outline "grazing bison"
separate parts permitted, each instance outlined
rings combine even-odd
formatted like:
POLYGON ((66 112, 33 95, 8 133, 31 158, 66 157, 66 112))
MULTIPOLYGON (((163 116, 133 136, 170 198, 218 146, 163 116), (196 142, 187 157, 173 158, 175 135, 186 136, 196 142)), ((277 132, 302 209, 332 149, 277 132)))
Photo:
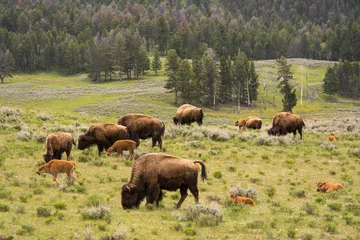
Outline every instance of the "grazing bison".
POLYGON ((344 189, 343 185, 336 183, 328 181, 323 182, 321 181, 319 182, 317 182, 317 191, 320 192, 328 193, 337 190, 344 189))
POLYGON ((135 141, 131 140, 117 140, 107 151, 107 155, 110 156, 112 152, 117 152, 118 154, 118 159, 122 158, 122 153, 125 149, 126 150, 130 152, 130 159, 134 160, 135 155, 134 151, 137 147, 137 145, 135 141))
POLYGON ((78 145, 78 149, 83 150, 95 144, 97 145, 99 157, 104 149, 106 150, 114 144, 118 140, 129 139, 129 134, 127 128, 123 126, 115 124, 92 124, 85 134, 79 136, 78 145))
POLYGON ((54 159, 56 160, 50 160, 47 164, 39 166, 37 173, 39 175, 43 173, 48 173, 52 175, 53 175, 53 183, 59 184, 57 181, 57 175, 60 173, 66 173, 68 177, 69 182, 72 178, 73 179, 77 182, 77 177, 75 171, 75 162, 63 160, 58 160, 54 159))
POLYGON ((240 203, 247 204, 252 206, 256 206, 256 204, 254 200, 250 198, 239 196, 234 194, 230 194, 229 197, 230 200, 236 203, 240 203))
POLYGON ((268 134, 270 135, 274 135, 278 136, 281 135, 285 135, 288 133, 294 133, 294 139, 296 135, 296 131, 298 131, 300 135, 300 139, 302 139, 302 128, 305 127, 305 124, 301 117, 298 116, 298 115, 287 112, 281 112, 277 114, 276 114, 272 122, 272 127, 268 130, 268 134))
POLYGON ((200 127, 202 124, 203 119, 204 115, 202 109, 194 106, 190 104, 184 104, 177 109, 176 115, 173 119, 175 125, 182 125, 186 124, 187 125, 191 125, 192 122, 197 122, 200 127))
POLYGON ((125 210, 134 207, 138 208, 142 200, 146 197, 148 203, 154 203, 158 206, 162 198, 162 194, 161 190, 175 191, 180 188, 181 197, 177 204, 178 209, 188 195, 187 191, 189 188, 195 199, 195 203, 197 203, 199 193, 197 185, 198 179, 198 170, 195 163, 199 163, 201 166, 201 175, 203 182, 206 178, 206 171, 204 163, 201 161, 195 161, 184 159, 161 153, 150 153, 139 157, 134 163, 132 169, 131 177, 128 183, 122 186, 121 194, 122 198, 122 205, 125 210))
POLYGON ((165 131, 165 126, 164 122, 163 122, 158 119, 142 114, 128 114, 123 116, 118 119, 118 124, 121 125, 126 126, 128 130, 130 135, 130 139, 135 141, 139 147, 140 143, 139 139, 152 138, 152 147, 154 147, 158 141, 158 143, 161 151, 162 149, 162 137, 165 131))
POLYGON ((48 135, 46 141, 46 152, 43 156, 44 159, 46 163, 53 159, 61 159, 63 154, 61 153, 66 152, 67 158, 67 160, 70 160, 70 154, 72 149, 72 145, 76 146, 74 139, 72 134, 63 132, 56 132, 48 135))
POLYGON ((336 141, 337 139, 337 137, 332 135, 330 135, 329 137, 328 135, 328 140, 332 142, 332 141, 336 141))
POLYGON ((261 129, 262 125, 262 120, 260 118, 253 116, 249 116, 248 118, 244 119, 238 119, 240 120, 236 121, 235 126, 238 126, 240 131, 241 127, 245 132, 246 128, 257 129, 261 129))

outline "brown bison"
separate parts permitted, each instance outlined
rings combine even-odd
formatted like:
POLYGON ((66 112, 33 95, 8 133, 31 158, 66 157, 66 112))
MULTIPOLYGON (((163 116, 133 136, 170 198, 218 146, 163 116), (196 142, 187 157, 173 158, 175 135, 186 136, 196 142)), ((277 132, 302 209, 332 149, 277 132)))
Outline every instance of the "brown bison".
POLYGON ((129 139, 129 134, 127 128, 123 126, 115 124, 92 124, 85 134, 79 136, 78 143, 78 149, 83 150, 95 144, 97 145, 99 157, 104 149, 106 150, 114 144, 118 140, 129 139))
POLYGON ((204 115, 202 109, 194 106, 190 104, 184 104, 177 109, 176 115, 173 119, 175 125, 182 125, 186 124, 187 125, 191 125, 192 122, 197 122, 199 126, 201 126, 203 122, 202 123, 204 115))
POLYGON ((154 147, 158 141, 158 143, 161 151, 162 149, 162 137, 165 131, 165 126, 164 122, 163 122, 158 119, 142 114, 128 114, 123 116, 118 119, 118 124, 121 125, 126 126, 128 130, 130 135, 130 139, 135 141, 139 147, 140 143, 139 139, 152 138, 152 147, 154 147))
POLYGON ((328 135, 328 140, 331 141, 336 141, 337 139, 337 137, 332 135, 330 135, 329 137, 328 135))
POLYGON ((63 160, 58 160, 54 159, 56 160, 50 160, 47 164, 39 166, 37 173, 39 175, 43 173, 48 173, 52 175, 53 175, 53 183, 59 184, 57 181, 57 175, 60 173, 66 173, 68 177, 69 182, 72 178, 73 179, 77 182, 77 177, 75 171, 75 162, 63 160))
POLYGON ((66 152, 67 158, 67 160, 70 160, 70 154, 72 149, 72 145, 76 146, 74 139, 72 134, 63 132, 56 132, 48 135, 46 141, 46 152, 43 156, 43 157, 46 163, 53 159, 61 159, 63 154, 61 153, 66 152))
POLYGON ((270 135, 274 135, 278 136, 281 135, 285 135, 288 133, 294 133, 294 139, 296 135, 296 131, 298 131, 300 136, 300 139, 302 139, 302 128, 305 127, 305 124, 301 117, 298 116, 298 115, 287 112, 281 112, 277 114, 276 114, 272 122, 272 127, 268 130, 268 134, 270 135))
POLYGON ((134 160, 135 154, 134 150, 137 148, 137 145, 135 141, 131 140, 118 140, 109 148, 107 150, 107 155, 110 156, 112 152, 117 152, 118 156, 118 159, 122 158, 122 153, 125 149, 126 150, 130 152, 130 159, 134 160))
POLYGON ((134 207, 138 208, 142 200, 146 197, 148 203, 152 204, 152 203, 156 202, 157 207, 162 199, 162 194, 161 190, 175 191, 180 188, 181 197, 177 204, 178 209, 188 195, 187 190, 190 189, 190 191, 193 195, 197 204, 199 192, 197 186, 198 178, 198 169, 194 163, 199 163, 201 166, 201 175, 203 182, 206 178, 206 171, 204 163, 201 161, 195 161, 184 159, 161 153, 150 153, 139 157, 134 163, 132 169, 131 177, 128 183, 122 186, 121 194, 122 198, 122 205, 125 210, 134 207))
POLYGON ((320 192, 328 193, 337 190, 344 189, 343 185, 336 183, 328 181, 323 182, 321 181, 319 182, 317 182, 317 191, 320 192))
POLYGON ((240 203, 247 204, 252 206, 256 206, 256 204, 254 200, 250 198, 239 196, 234 194, 230 194, 229 197, 230 200, 236 203, 240 203))
POLYGON ((249 116, 248 118, 244 119, 238 119, 240 120, 236 121, 235 126, 238 126, 240 131, 241 127, 245 132, 246 128, 257 129, 261 129, 262 125, 262 120, 260 118, 253 116, 249 116))

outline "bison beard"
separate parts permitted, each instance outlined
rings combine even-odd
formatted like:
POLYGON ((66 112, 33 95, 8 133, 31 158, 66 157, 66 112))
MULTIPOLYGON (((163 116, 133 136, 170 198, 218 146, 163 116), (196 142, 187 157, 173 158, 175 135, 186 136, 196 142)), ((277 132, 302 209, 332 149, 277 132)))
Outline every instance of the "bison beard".
POLYGON ((138 208, 141 202, 146 196, 147 203, 151 204, 156 202, 157 207, 162 199, 162 189, 172 191, 180 190, 181 197, 177 204, 178 209, 188 195, 187 190, 189 189, 193 195, 197 204, 198 200, 198 196, 199 192, 197 187, 198 171, 194 163, 199 163, 201 166, 201 175, 203 180, 206 179, 206 171, 204 163, 201 161, 193 161, 175 157, 170 155, 159 153, 152 153, 141 156, 134 162, 131 177, 129 183, 123 185, 121 192, 122 200, 122 205, 124 209, 134 208, 138 208))

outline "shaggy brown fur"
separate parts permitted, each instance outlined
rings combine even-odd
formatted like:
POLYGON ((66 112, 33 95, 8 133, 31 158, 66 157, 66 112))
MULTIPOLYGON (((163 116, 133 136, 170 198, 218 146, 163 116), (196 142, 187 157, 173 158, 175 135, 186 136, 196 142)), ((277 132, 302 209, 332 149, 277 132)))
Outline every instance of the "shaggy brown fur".
POLYGON ((300 136, 300 139, 302 139, 302 128, 305 127, 305 124, 301 117, 298 116, 298 115, 287 112, 281 112, 277 114, 276 114, 272 122, 272 127, 268 130, 268 134, 270 135, 274 135, 278 136, 281 135, 285 135, 288 133, 294 133, 294 139, 296 135, 296 131, 298 131, 300 136))
POLYGON ((150 153, 139 157, 133 164, 131 178, 127 184, 123 185, 121 193, 122 197, 122 205, 124 209, 139 207, 142 200, 146 197, 148 203, 154 203, 158 206, 162 198, 161 190, 164 189, 170 191, 180 190, 181 197, 177 204, 177 208, 179 208, 187 196, 187 191, 189 188, 195 199, 195 203, 197 203, 199 193, 197 185, 198 179, 198 170, 194 163, 199 163, 201 166, 201 175, 203 182, 206 178, 206 169, 204 163, 201 161, 195 161, 184 159, 161 153, 150 153))
POLYGON ((249 116, 248 118, 244 119, 238 119, 240 120, 236 121, 235 126, 238 126, 240 131, 241 128, 244 132, 246 129, 246 128, 257 129, 261 129, 262 125, 262 120, 260 118, 253 116, 249 116))
POLYGON ((95 144, 97 145, 99 157, 104 149, 106 150, 114 144, 118 140, 129 139, 129 134, 127 128, 123 126, 115 124, 92 124, 88 130, 85 134, 79 136, 78 149, 83 150, 95 144))
POLYGON ((117 140, 107 151, 107 155, 110 156, 113 151, 114 153, 114 151, 118 153, 118 160, 122 159, 122 153, 125 149, 126 150, 130 152, 130 159, 133 160, 134 160, 135 155, 134 151, 137 147, 137 145, 135 141, 131 140, 117 140))
POLYGON ((63 132, 56 132, 48 135, 46 141, 46 152, 43 156, 43 157, 46 163, 53 159, 61 159, 63 154, 61 153, 66 152, 67 158, 67 160, 70 160, 70 154, 72 149, 72 145, 76 146, 74 139, 72 134, 63 132))
POLYGON ((158 143, 161 151, 162 149, 162 137, 165 131, 165 126, 164 122, 156 118, 141 114, 128 114, 119 118, 118 123, 119 124, 127 127, 130 135, 130 139, 135 141, 139 147, 140 143, 139 139, 152 138, 152 147, 154 147, 158 141, 158 143))
POLYGON ((68 177, 69 182, 72 178, 73 179, 77 182, 77 177, 75 171, 75 162, 63 160, 52 160, 47 163, 47 164, 39 166, 37 173, 39 175, 43 173, 48 173, 52 175, 53 175, 53 183, 59 184, 57 181, 57 175, 60 173, 66 173, 68 177))
POLYGON ((337 190, 344 189, 343 185, 341 185, 341 184, 328 181, 323 182, 321 181, 319 182, 317 182, 317 191, 320 192, 328 193, 337 190))
POLYGON ((184 104, 177 109, 176 115, 173 119, 175 125, 182 125, 186 124, 187 125, 191 125, 192 122, 197 122, 200 127, 202 124, 203 119, 204 115, 202 109, 194 106, 190 104, 184 104))
POLYGON ((332 135, 330 135, 329 137, 328 135, 328 140, 331 141, 336 141, 337 139, 337 137, 332 135))
POLYGON ((247 204, 252 206, 256 206, 256 204, 254 200, 250 198, 239 196, 238 196, 234 194, 230 194, 229 197, 230 200, 236 203, 240 203, 247 204))

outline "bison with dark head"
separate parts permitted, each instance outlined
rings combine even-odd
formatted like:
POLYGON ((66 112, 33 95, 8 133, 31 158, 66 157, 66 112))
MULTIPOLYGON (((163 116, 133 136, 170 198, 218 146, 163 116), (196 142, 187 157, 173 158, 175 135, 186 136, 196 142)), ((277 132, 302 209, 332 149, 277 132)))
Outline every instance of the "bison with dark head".
POLYGON ((244 119, 238 119, 240 120, 236 121, 235 126, 238 126, 240 131, 241 127, 244 131, 246 128, 257 129, 261 129, 262 125, 262 120, 259 118, 255 116, 249 116, 248 118, 244 119))
POLYGON ((130 139, 136 142, 138 147, 140 144, 139 138, 140 139, 152 138, 152 147, 154 147, 158 141, 160 151, 162 148, 162 137, 165 131, 165 126, 164 122, 156 118, 151 117, 143 114, 128 114, 123 116, 118 119, 118 124, 121 125, 126 126, 128 130, 130 135, 130 139))
POLYGON ((193 195, 197 204, 199 192, 197 186, 198 178, 198 167, 194 164, 199 163, 201 166, 201 175, 203 182, 206 178, 206 171, 204 163, 201 161, 195 161, 184 159, 161 153, 150 153, 139 157, 134 163, 132 169, 131 177, 128 183, 122 186, 121 194, 122 198, 122 205, 124 209, 134 208, 138 208, 142 200, 146 197, 147 203, 154 203, 158 206, 162 198, 162 190, 175 191, 180 188, 181 197, 177 204, 178 209, 188 195, 187 190, 190 189, 190 191, 193 195))
POLYGON ((79 136, 78 145, 78 149, 83 150, 95 144, 97 145, 99 156, 104 149, 106 150, 114 144, 118 140, 129 139, 129 134, 127 128, 123 126, 115 124, 92 124, 85 134, 79 136))
POLYGON ((177 109, 176 115, 173 119, 175 125, 182 125, 186 124, 187 125, 191 125, 192 122, 197 122, 199 126, 201 126, 203 122, 202 123, 204 116, 202 109, 194 106, 190 104, 184 104, 177 109))
POLYGON ((46 141, 46 152, 43 156, 43 157, 46 163, 53 159, 61 159, 62 157, 62 153, 66 151, 67 159, 68 160, 70 160, 70 154, 72 149, 72 145, 76 145, 72 134, 63 132, 56 132, 48 135, 46 141))
POLYGON ((296 131, 298 131, 300 136, 300 139, 302 139, 302 128, 305 127, 305 124, 301 117, 298 116, 298 115, 287 112, 281 112, 277 114, 276 114, 272 122, 272 127, 268 130, 268 134, 271 135, 277 135, 275 136, 285 135, 288 133, 294 133, 294 139, 296 135, 296 131))

